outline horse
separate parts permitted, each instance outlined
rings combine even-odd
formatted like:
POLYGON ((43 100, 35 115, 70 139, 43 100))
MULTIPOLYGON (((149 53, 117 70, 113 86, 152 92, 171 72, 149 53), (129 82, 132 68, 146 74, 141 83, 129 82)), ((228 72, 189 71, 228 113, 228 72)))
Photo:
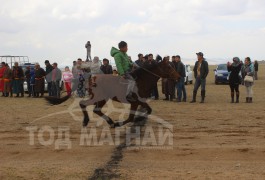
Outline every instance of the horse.
MULTIPOLYGON (((101 74, 96 75, 96 85, 92 85, 90 82, 89 89, 90 99, 80 101, 79 104, 82 110, 83 114, 83 125, 85 128, 88 124, 90 119, 87 110, 86 111, 87 106, 95 105, 93 112, 101 117, 113 128, 122 126, 130 122, 133 122, 136 111, 139 105, 146 110, 147 115, 150 115, 152 111, 151 107, 147 103, 147 98, 149 98, 152 91, 156 84, 160 78, 174 79, 176 80, 180 78, 180 76, 172 66, 168 62, 162 61, 158 62, 154 61, 152 64, 146 63, 142 66, 133 71, 131 75, 133 76, 136 82, 135 87, 133 92, 133 96, 136 101, 130 101, 126 99, 126 93, 128 84, 127 80, 120 76, 101 74), (106 104, 108 100, 111 100, 122 103, 130 103, 130 113, 128 119, 124 121, 120 122, 114 122, 111 118, 107 116, 101 111, 102 107, 106 104)), ((46 97, 46 100, 50 103, 54 105, 60 104, 70 98, 70 96, 66 96, 61 98, 50 97, 46 97)))

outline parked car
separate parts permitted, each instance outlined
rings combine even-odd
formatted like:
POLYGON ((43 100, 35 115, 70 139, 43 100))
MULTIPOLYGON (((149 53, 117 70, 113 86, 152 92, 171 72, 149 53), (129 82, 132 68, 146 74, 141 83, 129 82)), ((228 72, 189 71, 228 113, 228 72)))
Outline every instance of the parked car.
POLYGON ((193 82, 193 72, 190 65, 185 65, 186 75, 185 80, 184 81, 187 86, 188 83, 192 84, 193 82))
POLYGON ((214 68, 215 74, 215 84, 222 83, 228 83, 229 81, 229 73, 227 68, 227 64, 219 64, 215 70, 214 68))

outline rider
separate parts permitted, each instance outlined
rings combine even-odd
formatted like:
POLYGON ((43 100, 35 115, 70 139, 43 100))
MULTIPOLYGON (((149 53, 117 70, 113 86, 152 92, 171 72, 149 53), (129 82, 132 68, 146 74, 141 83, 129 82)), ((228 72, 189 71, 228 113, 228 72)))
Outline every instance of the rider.
POLYGON ((128 85, 126 95, 126 99, 132 102, 137 100, 133 97, 133 89, 135 85, 135 81, 133 77, 132 77, 130 73, 132 69, 133 65, 132 61, 130 61, 128 55, 127 56, 128 47, 126 42, 122 41, 118 44, 119 50, 113 46, 110 53, 113 58, 114 56, 116 66, 118 71, 119 75, 128 80, 128 85))

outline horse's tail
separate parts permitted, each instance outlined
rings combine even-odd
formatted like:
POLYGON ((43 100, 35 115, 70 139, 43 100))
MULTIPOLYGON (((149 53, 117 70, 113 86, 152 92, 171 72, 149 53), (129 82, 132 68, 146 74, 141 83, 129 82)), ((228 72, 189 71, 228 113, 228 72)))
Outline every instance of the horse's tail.
POLYGON ((45 97, 46 101, 49 101, 47 102, 53 105, 56 105, 61 104, 66 101, 72 96, 68 95, 66 96, 65 96, 61 98, 53 97, 51 96, 45 97))

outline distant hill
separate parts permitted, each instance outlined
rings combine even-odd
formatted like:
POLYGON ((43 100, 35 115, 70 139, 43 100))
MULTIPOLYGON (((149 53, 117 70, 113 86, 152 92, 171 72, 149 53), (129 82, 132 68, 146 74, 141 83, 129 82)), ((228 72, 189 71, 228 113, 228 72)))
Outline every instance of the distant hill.
POLYGON ((265 60, 260 60, 262 61, 258 61, 259 64, 265 64, 265 60))

